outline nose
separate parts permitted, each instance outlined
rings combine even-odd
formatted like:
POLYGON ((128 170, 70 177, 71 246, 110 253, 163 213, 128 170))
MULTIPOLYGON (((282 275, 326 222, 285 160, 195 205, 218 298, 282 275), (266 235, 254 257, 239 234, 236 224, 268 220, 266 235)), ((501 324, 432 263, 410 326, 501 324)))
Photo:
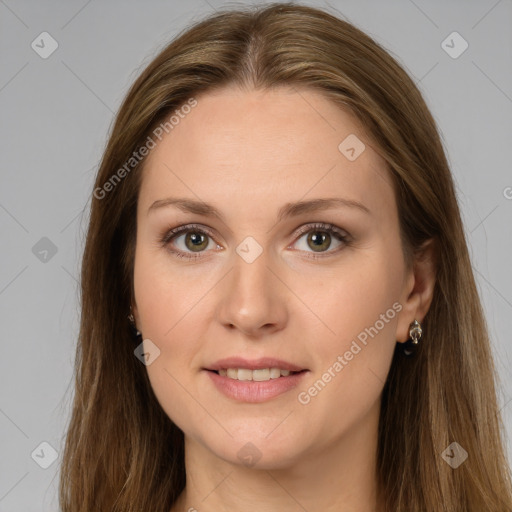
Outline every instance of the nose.
POLYGON ((234 255, 234 265, 217 291, 219 297, 216 315, 219 322, 228 330, 238 330, 247 337, 258 338, 278 331, 284 328, 288 320, 289 313, 287 307, 290 302, 292 293, 286 286, 286 279, 280 273, 277 265, 273 265, 265 251, 257 259, 249 263, 241 257, 234 255))

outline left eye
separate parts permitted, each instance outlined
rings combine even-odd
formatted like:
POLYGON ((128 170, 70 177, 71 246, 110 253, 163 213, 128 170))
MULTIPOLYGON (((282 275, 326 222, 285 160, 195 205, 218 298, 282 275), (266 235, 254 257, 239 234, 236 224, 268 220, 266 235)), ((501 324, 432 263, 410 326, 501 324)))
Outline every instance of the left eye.
MULTIPOLYGON (((324 253, 331 248, 333 239, 339 243, 338 247, 348 242, 348 235, 345 234, 335 226, 319 224, 314 226, 309 226, 301 232, 303 233, 296 242, 299 243, 304 237, 305 239, 306 249, 301 249, 299 246, 299 250, 307 250, 308 248, 312 249, 314 253, 324 253)), ((336 252, 336 249, 328 252, 336 252)))
MULTIPOLYGON (((210 246, 210 239, 213 243, 213 238, 212 234, 201 227, 193 225, 186 225, 171 230, 166 233, 161 240, 162 246, 174 245, 178 249, 168 248, 176 257, 194 259, 199 257, 210 246), (179 241, 184 244, 180 248, 179 241)), ((296 245, 303 239, 305 239, 306 247, 298 250, 305 252, 310 252, 306 249, 311 249, 315 254, 307 257, 321 257, 321 253, 326 253, 330 254, 339 251, 335 250, 327 251, 331 246, 333 239, 339 242, 338 248, 348 243, 349 239, 349 235, 335 226, 321 223, 317 224, 304 226, 296 236, 296 245)), ((221 247, 217 243, 217 248, 221 247)))

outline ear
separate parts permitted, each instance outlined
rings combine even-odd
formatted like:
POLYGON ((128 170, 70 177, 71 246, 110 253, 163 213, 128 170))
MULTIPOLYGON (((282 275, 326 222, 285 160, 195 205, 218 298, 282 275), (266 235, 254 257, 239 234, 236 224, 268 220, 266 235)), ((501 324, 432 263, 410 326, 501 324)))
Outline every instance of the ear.
POLYGON ((421 323, 425 317, 430 307, 432 301, 436 278, 437 258, 437 244, 435 239, 431 238, 424 243, 415 253, 412 267, 405 276, 400 303, 403 308, 400 312, 397 328, 396 336, 397 342, 404 343, 409 339, 409 326, 415 320, 421 323))

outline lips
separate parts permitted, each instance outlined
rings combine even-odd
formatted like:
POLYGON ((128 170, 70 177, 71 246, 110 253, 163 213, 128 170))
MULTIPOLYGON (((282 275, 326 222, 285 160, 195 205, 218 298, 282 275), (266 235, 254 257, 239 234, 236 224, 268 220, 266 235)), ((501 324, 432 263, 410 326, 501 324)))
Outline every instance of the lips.
MULTIPOLYGON (((301 383, 309 371, 305 370, 295 372, 287 370, 282 370, 289 373, 289 375, 262 381, 254 380, 240 380, 221 375, 216 370, 205 370, 202 372, 216 388, 216 389, 226 397, 236 402, 257 403, 261 403, 276 398, 281 395, 285 396, 289 392, 301 383)), ((248 369, 243 372, 249 372, 252 371, 248 369)), ((257 364, 254 360, 251 364, 257 364)), ((252 372, 259 372, 257 369, 252 372)), ((239 360, 236 364, 240 364, 239 360)))
POLYGON ((286 361, 275 358, 265 357, 254 360, 250 360, 240 357, 231 357, 227 358, 221 359, 203 369, 218 372, 219 370, 223 370, 231 368, 239 368, 251 370, 257 370, 269 368, 278 368, 282 370, 287 370, 291 372, 300 372, 308 369, 286 361))

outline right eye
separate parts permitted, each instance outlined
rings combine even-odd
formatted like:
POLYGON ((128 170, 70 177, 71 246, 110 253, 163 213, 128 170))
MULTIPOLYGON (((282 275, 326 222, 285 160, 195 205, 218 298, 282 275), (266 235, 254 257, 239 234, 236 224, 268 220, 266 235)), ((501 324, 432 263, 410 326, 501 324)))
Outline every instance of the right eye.
POLYGON ((205 252, 210 244, 210 239, 213 243, 211 232, 197 225, 184 225, 170 230, 165 233, 161 240, 161 244, 169 249, 175 255, 180 258, 187 258, 194 259, 201 257, 201 253, 205 252), (178 246, 177 250, 171 246, 178 246))

